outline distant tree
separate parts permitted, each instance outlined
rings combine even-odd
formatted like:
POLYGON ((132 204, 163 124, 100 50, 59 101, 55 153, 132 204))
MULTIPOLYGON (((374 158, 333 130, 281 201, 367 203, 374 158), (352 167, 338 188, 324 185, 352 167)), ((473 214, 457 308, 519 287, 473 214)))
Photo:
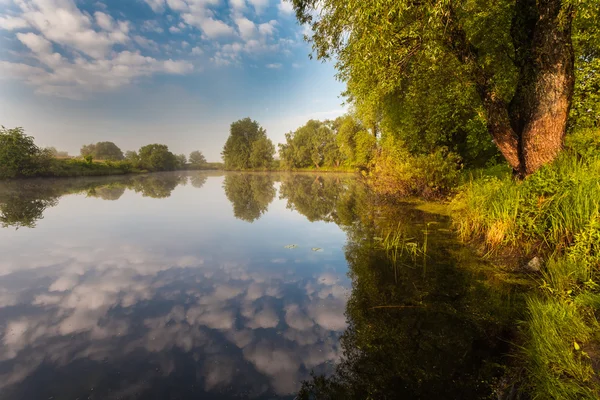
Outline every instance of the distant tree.
POLYGON ((189 162, 194 166, 201 167, 199 166, 204 166, 207 162, 204 156, 201 151, 196 150, 196 151, 191 152, 189 156, 189 162))
POLYGON ((69 156, 67 151, 58 151, 55 147, 51 146, 52 147, 47 147, 43 150, 47 152, 48 156, 49 154, 51 157, 58 158, 56 157, 64 158, 69 156))
POLYGON ((336 119, 336 125, 337 129, 336 140, 337 145, 346 163, 353 166, 366 166, 370 161, 376 146, 376 138, 364 127, 360 121, 351 115, 347 115, 336 119))
POLYGON ((180 168, 184 168, 187 163, 187 157, 184 155, 186 154, 178 154, 180 155, 176 155, 177 163, 177 167, 180 168))
POLYGON ((297 129, 295 132, 286 134, 286 143, 280 145, 280 156, 283 162, 287 167, 294 168, 303 168, 314 166, 318 168, 324 165, 337 166, 341 162, 343 155, 337 147, 335 139, 335 134, 330 123, 316 120, 309 120, 305 125, 297 129))
POLYGON ((124 158, 123 152, 121 150, 117 145, 112 142, 99 142, 95 144, 83 145, 79 153, 84 157, 90 155, 95 159, 117 161, 123 160, 124 158))
POLYGON ((32 176, 37 174, 43 171, 45 162, 49 156, 49 152, 42 150, 34 144, 34 138, 25 134, 23 128, 19 128, 8 129, 2 126, 0 129, 0 178, 8 178, 32 176))
POLYGON ((224 146, 222 153, 226 169, 244 169, 249 168, 253 165, 250 160, 253 143, 262 138, 266 138, 266 131, 261 127, 257 121, 254 121, 249 118, 244 118, 231 124, 230 130, 230 134, 224 146))
POLYGON ((112 142, 98 142, 95 146, 94 156, 96 159, 116 161, 123 160, 124 158, 123 151, 122 153, 121 149, 112 142))
POLYGON ((91 144, 87 145, 83 145, 80 150, 80 154, 83 158, 84 157, 89 155, 94 156, 95 152, 95 144, 91 144))
POLYGON ((137 166, 139 163, 139 156, 137 152, 135 151, 126 151, 125 156, 125 160, 129 161, 132 165, 137 166))
POLYGON ((251 168, 269 168, 272 163, 275 151, 275 148, 271 140, 265 136, 261 137, 253 143, 251 147, 250 160, 249 159, 251 168))
POLYGON ((139 153, 139 163, 141 167, 153 171, 162 171, 175 169, 177 165, 177 159, 175 155, 168 150, 168 146, 160 144, 150 144, 140 148, 139 153))

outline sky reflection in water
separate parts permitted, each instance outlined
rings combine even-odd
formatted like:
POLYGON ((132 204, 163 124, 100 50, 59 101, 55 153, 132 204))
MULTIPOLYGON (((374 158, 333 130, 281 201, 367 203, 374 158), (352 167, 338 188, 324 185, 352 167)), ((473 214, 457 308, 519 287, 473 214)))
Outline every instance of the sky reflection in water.
POLYGON ((346 327, 344 312, 350 285, 344 253, 345 234, 336 224, 310 220, 287 207, 288 201, 278 195, 281 183, 266 179, 193 173, 175 178, 167 176, 160 184, 132 182, 130 178, 101 178, 116 183, 77 194, 48 196, 56 200, 44 210, 34 229, 7 224, 10 201, 20 205, 25 189, 0 187, 4 200, 3 220, 6 227, 0 231, 0 393, 2 398, 183 398, 286 397, 294 393, 311 370, 329 373, 340 356, 339 337, 346 327), (299 245, 293 249, 284 248, 289 244, 299 245))

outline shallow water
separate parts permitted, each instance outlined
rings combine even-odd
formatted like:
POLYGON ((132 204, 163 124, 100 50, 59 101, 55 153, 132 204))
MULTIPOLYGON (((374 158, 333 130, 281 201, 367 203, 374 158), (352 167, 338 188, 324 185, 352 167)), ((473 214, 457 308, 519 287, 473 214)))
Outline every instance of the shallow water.
POLYGON ((302 394, 340 398, 481 398, 488 395, 502 358, 509 319, 511 295, 493 285, 479 262, 451 236, 446 218, 416 210, 409 205, 380 205, 351 175, 261 174, 188 172, 124 177, 19 181, 0 184, 0 399, 168 399, 293 398, 306 380, 302 394), (402 232, 402 245, 391 251, 382 245, 387 234, 402 232), (335 384, 324 388, 310 380, 310 373, 328 375, 335 384))

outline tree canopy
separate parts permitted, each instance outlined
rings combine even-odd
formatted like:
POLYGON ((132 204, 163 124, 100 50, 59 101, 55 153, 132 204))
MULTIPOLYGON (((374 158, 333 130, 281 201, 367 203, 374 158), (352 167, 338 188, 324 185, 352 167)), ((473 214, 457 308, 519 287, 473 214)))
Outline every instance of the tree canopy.
POLYGON ((271 141, 267 138, 265 129, 260 126, 258 122, 249 118, 245 118, 232 123, 230 127, 230 134, 223 148, 222 154, 226 169, 240 170, 251 168, 259 168, 270 165, 272 161, 274 153, 274 147, 271 141))
POLYGON ((80 151, 82 156, 91 156, 96 159, 104 160, 117 161, 123 160, 125 158, 122 151, 117 145, 112 142, 99 142, 95 144, 83 145, 80 151))
POLYGON ((202 153, 201 151, 195 150, 197 151, 192 151, 189 156, 189 161, 193 166, 197 166, 198 167, 203 166, 207 163, 206 159, 202 153))
POLYGON ((168 146, 161 144, 152 144, 141 147, 138 153, 139 155, 139 165, 143 168, 152 171, 159 171, 174 170, 178 165, 177 157, 169 151, 168 146))
POLYGON ((0 129, 0 178, 11 178, 33 176, 37 174, 41 169, 49 154, 48 152, 44 151, 34 144, 34 137, 26 135, 23 129, 19 127, 8 129, 2 126, 0 129))
MULTIPOLYGON (((383 128, 398 132, 405 126, 424 142, 448 141, 472 147, 459 150, 468 153, 483 150, 493 157, 481 133, 487 131, 506 160, 521 175, 529 174, 556 157, 562 146, 575 86, 575 70, 580 81, 590 67, 594 72, 600 43, 598 31, 600 2, 595 1, 527 0, 419 2, 388 0, 373 2, 350 0, 293 0, 298 19, 312 27, 311 40, 317 57, 322 59, 337 58, 338 77, 347 83, 347 96, 372 133, 383 128)), ((576 92, 592 96, 593 90, 578 85, 576 92)), ((576 98, 574 110, 582 119, 582 108, 576 98)))

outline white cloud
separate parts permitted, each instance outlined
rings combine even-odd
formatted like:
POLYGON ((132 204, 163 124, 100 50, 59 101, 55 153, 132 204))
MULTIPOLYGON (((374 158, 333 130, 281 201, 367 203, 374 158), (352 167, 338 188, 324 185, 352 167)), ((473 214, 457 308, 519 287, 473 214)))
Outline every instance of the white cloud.
POLYGON ((23 29, 29 27, 29 23, 25 20, 19 17, 5 16, 4 17, 0 16, 0 29, 9 30, 9 31, 23 29))
POLYGON ((95 12, 94 16, 95 16, 98 26, 103 29, 108 31, 113 29, 114 22, 113 18, 109 15, 102 12, 95 12))
POLYGON ((277 7, 278 7, 280 14, 287 15, 285 16, 290 15, 294 13, 293 5, 292 5, 291 1, 281 0, 280 1, 277 7))
POLYGON ((159 47, 157 43, 156 42, 145 37, 138 35, 134 35, 133 39, 137 44, 143 48, 154 51, 158 51, 159 47))
POLYGON ((108 53, 113 45, 126 43, 129 39, 128 35, 129 29, 128 23, 120 21, 112 24, 112 18, 102 13, 96 13, 101 16, 97 22, 101 31, 94 30, 94 20, 88 14, 82 13, 72 0, 20 0, 18 4, 22 12, 20 18, 24 19, 29 25, 37 30, 47 39, 62 46, 69 47, 94 58, 102 58, 108 53), (111 25, 109 29, 105 29, 109 21, 111 25))
POLYGON ((181 31, 181 29, 175 26, 171 26, 169 29, 169 32, 172 33, 180 33, 181 31))
POLYGON ((246 4, 245 0, 231 0, 229 1, 231 8, 235 11, 242 11, 246 8, 246 4))
POLYGON ((257 31, 256 27, 254 23, 248 19, 244 17, 238 17, 240 18, 235 18, 235 22, 238 27, 239 32, 242 39, 248 40, 255 36, 257 31))
POLYGON ((144 0, 151 8, 154 12, 161 12, 164 10, 165 6, 165 1, 163 0, 144 0))
POLYGON ((275 26, 277 25, 277 21, 275 20, 268 21, 270 22, 260 24, 258 27, 259 32, 263 35, 266 36, 270 36, 274 34, 276 30, 275 26))
POLYGON ((204 53, 202 49, 201 48, 196 46, 192 48, 191 53, 193 55, 202 55, 204 53))
POLYGON ((165 31, 164 30, 156 20, 147 20, 143 22, 142 26, 142 30, 146 32, 162 33, 165 31))
POLYGON ((254 8, 257 14, 261 14, 268 6, 269 4, 269 0, 248 0, 248 1, 254 8))
POLYGON ((278 69, 282 67, 282 64, 280 63, 270 63, 272 64, 267 64, 266 67, 270 69, 278 69))
POLYGON ((223 36, 229 36, 235 34, 235 32, 233 28, 222 21, 211 18, 207 18, 202 21, 200 28, 209 38, 215 38, 223 36))
POLYGON ((188 5, 185 1, 181 0, 167 0, 168 7, 175 11, 185 11, 189 9, 188 5))

